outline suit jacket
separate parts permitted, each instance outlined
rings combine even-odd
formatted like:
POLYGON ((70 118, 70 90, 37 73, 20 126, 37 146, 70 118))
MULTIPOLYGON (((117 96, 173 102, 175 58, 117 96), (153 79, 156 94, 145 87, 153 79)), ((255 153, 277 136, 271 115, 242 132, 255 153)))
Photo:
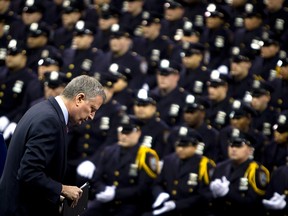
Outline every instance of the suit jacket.
POLYGON ((11 140, 8 150, 6 162, 0 183, 0 196, 6 199, 1 199, 0 206, 0 215, 19 215, 23 216, 50 215, 58 215, 60 193, 62 189, 61 181, 65 172, 67 148, 66 143, 66 126, 63 114, 60 107, 54 97, 39 103, 28 110, 19 122, 11 140))

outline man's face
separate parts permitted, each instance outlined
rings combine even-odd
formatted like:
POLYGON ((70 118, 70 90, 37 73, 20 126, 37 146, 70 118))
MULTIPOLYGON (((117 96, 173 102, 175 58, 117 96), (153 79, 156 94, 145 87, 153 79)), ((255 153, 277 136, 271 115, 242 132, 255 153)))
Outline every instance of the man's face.
POLYGON ((24 65, 25 65, 27 57, 23 54, 19 53, 15 55, 7 55, 5 61, 5 63, 7 67, 8 68, 12 70, 16 70, 22 68, 24 63, 24 65))
POLYGON ((241 163, 247 160, 253 153, 253 148, 252 148, 245 144, 241 145, 243 146, 237 147, 228 146, 228 155, 230 159, 236 162, 241 163))
POLYGON ((86 97, 83 93, 79 93, 74 99, 74 105, 70 114, 69 119, 73 125, 77 124, 79 125, 88 120, 92 120, 94 117, 97 111, 103 103, 104 102, 102 97, 99 95, 98 94, 95 98, 87 99, 86 97))
POLYGON ((185 159, 189 158, 193 156, 196 150, 195 146, 188 145, 190 146, 177 146, 175 147, 176 153, 180 159, 185 159))
POLYGON ((134 112, 136 117, 140 119, 148 119, 150 118, 155 114, 156 110, 156 106, 151 104, 146 104, 148 105, 134 105, 134 112))

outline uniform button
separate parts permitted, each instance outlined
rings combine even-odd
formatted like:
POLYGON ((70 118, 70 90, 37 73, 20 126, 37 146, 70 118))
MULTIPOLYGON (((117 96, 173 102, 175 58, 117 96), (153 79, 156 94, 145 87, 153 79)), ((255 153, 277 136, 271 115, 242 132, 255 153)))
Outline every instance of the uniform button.
POLYGON ((282 99, 278 99, 277 102, 278 104, 282 104, 283 103, 282 99))
POLYGON ((87 129, 90 129, 92 127, 90 126, 92 125, 89 124, 85 125, 86 130, 87 129))
POLYGON ((1 89, 6 89, 6 85, 4 84, 2 84, 1 87, 1 89))
POLYGON ((2 92, 0 92, 0 97, 3 97, 4 95, 4 93, 2 92))
POLYGON ((74 69, 75 65, 74 67, 74 64, 70 64, 69 67, 70 70, 74 69))
POLYGON ((87 153, 82 152, 84 153, 82 153, 82 158, 86 158, 87 157, 87 153))
POLYGON ((172 190, 172 195, 176 195, 177 193, 177 191, 176 190, 172 190))
POLYGON ((71 78, 72 77, 72 73, 70 72, 69 72, 66 74, 67 78, 71 78))
POLYGON ((131 179, 129 180, 130 184, 134 184, 135 183, 134 179, 131 179))
POLYGON ((114 181, 113 184, 114 186, 118 186, 119 185, 118 181, 114 181))
POLYGON ((89 148, 89 144, 88 143, 84 143, 83 145, 84 149, 88 149, 89 148))
POLYGON ((193 188, 189 188, 189 193, 192 193, 193 192, 193 188))
POLYGON ((120 172, 119 174, 119 171, 116 170, 114 173, 115 176, 119 176, 120 172))
POLYGON ((174 185, 178 185, 179 181, 178 183, 178 180, 174 180, 174 185))
POLYGON ((86 134, 84 135, 85 139, 90 139, 90 134, 86 134))

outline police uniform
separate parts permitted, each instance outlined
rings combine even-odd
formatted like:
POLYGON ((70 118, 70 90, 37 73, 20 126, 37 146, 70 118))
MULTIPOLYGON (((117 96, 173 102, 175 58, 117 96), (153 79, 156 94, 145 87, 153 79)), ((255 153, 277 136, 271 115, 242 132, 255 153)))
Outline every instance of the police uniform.
POLYGON ((95 34, 95 38, 93 44, 93 46, 98 48, 104 51, 104 52, 108 52, 110 49, 109 43, 112 32, 112 25, 114 24, 118 24, 119 22, 119 20, 122 14, 120 12, 113 4, 102 4, 99 11, 99 21, 104 20, 107 22, 109 22, 109 27, 108 25, 107 29, 102 29, 98 28, 97 32, 95 34), (115 19, 116 21, 114 22, 113 20, 115 19))
MULTIPOLYGON (((52 39, 54 46, 56 46, 61 51, 65 49, 70 47, 72 43, 74 29, 74 25, 75 25, 78 20, 76 20, 74 24, 70 24, 73 26, 61 26, 57 28, 53 31, 52 39)), ((79 13, 81 18, 82 13, 84 9, 84 1, 80 0, 64 0, 61 7, 61 11, 62 15, 60 16, 63 16, 63 14, 67 14, 74 13, 74 12, 79 13)))
MULTIPOLYGON (((88 48, 82 49, 76 47, 76 48, 71 47, 64 50, 63 55, 63 59, 64 61, 62 69, 69 77, 73 78, 80 75, 86 75, 93 76, 95 72, 100 70, 101 66, 105 61, 103 51, 94 47, 93 48, 92 43, 88 48)), ((89 35, 93 37, 96 30, 93 23, 84 22, 83 20, 79 20, 76 24, 74 30, 74 37, 80 37, 84 35, 89 35)))
POLYGON ((54 47, 48 44, 49 40, 50 30, 46 24, 44 23, 33 23, 28 27, 29 29, 27 34, 27 38, 31 38, 31 40, 35 40, 36 41, 32 43, 34 44, 35 42, 36 47, 29 47, 26 42, 27 47, 27 64, 26 62, 27 67, 34 71, 36 73, 37 73, 38 63, 41 57, 42 51, 46 49, 51 49, 54 47), (43 36, 47 38, 47 40, 46 44, 36 45, 37 38, 43 36))
MULTIPOLYGON (((216 216, 240 215, 244 215, 250 212, 257 212, 257 215, 263 215, 264 211, 261 201, 265 194, 265 191, 270 180, 270 174, 266 167, 257 161, 248 158, 247 160, 237 165, 232 159, 228 159, 224 161, 218 163, 214 171, 210 185, 211 193, 215 192, 213 186, 216 179, 223 182, 229 182, 228 187, 227 193, 223 196, 213 196, 212 200, 211 205, 212 214, 216 216)), ((229 142, 229 145, 233 148, 242 148, 241 145, 252 145, 249 143, 250 139, 245 134, 241 133, 240 134, 233 136, 229 142)))
MULTIPOLYGON (((167 36, 170 40, 174 40, 174 36, 176 33, 177 29, 179 29, 183 26, 185 21, 188 18, 185 18, 182 14, 182 17, 178 18, 175 20, 167 20, 164 14, 164 18, 161 19, 161 29, 160 34, 163 35, 167 36)), ((164 13, 165 15, 165 11, 168 10, 174 11, 175 9, 177 10, 181 9, 180 10, 184 11, 184 9, 183 5, 176 1, 172 0, 167 0, 165 4, 164 5, 164 13)))
MULTIPOLYGON (((156 83, 155 74, 158 67, 161 59, 168 59, 177 62, 181 62, 180 53, 180 49, 178 49, 173 41, 169 37, 159 34, 154 40, 142 37, 140 38, 135 38, 133 41, 133 46, 131 50, 144 57, 147 63, 147 74, 145 80, 145 82, 149 85, 151 89, 155 87, 156 83)), ((159 14, 150 13, 146 11, 143 14, 141 26, 149 26, 152 24, 161 24, 161 19, 159 14)))
MULTIPOLYGON (((102 202, 96 198, 88 209, 83 215, 87 216, 90 215, 119 215, 128 216, 141 215, 142 209, 145 204, 149 203, 150 191, 151 187, 157 175, 158 161, 158 156, 156 152, 150 148, 138 142, 137 144, 131 147, 123 147, 116 143, 105 148, 103 152, 95 175, 93 189, 98 194, 105 190, 106 186, 114 186, 115 195, 113 199, 107 202, 102 202)), ((129 116, 127 122, 126 121, 121 122, 121 126, 119 129, 119 133, 126 134, 139 129, 134 117, 129 116)))
MULTIPOLYGON (((288 109, 288 99, 287 101, 286 96, 288 93, 288 77, 282 76, 284 77, 276 77, 271 83, 271 84, 274 88, 274 90, 271 95, 271 98, 270 105, 274 107, 279 112, 283 111, 287 109, 288 109)), ((281 67, 285 67, 287 68, 288 63, 288 59, 286 58, 282 59, 281 59, 276 63, 279 64, 280 69, 281 67)))
POLYGON ((207 67, 212 70, 215 69, 224 64, 225 65, 229 59, 229 55, 231 44, 232 34, 230 30, 224 23, 228 18, 228 14, 222 6, 218 5, 217 6, 214 10, 210 9, 209 4, 205 13, 206 19, 210 17, 219 17, 223 20, 223 24, 220 26, 214 29, 212 29, 205 27, 201 36, 200 42, 205 45, 207 52, 206 58, 207 58, 206 62, 208 63, 207 67))
MULTIPOLYGON (((243 27, 239 28, 234 31, 234 35, 232 43, 232 53, 233 55, 237 55, 239 51, 239 50, 246 49, 250 49, 250 52, 254 53, 254 55, 258 55, 260 51, 260 47, 261 39, 262 35, 265 30, 264 25, 263 27, 263 22, 260 22, 260 24, 251 29, 246 29, 248 28, 244 25, 243 27)), ((242 23, 246 20, 255 19, 255 18, 259 19, 263 21, 266 18, 264 10, 260 6, 256 6, 248 2, 245 6, 245 11, 243 12, 242 19, 242 23)))
POLYGON ((288 180, 287 182, 288 176, 287 177, 288 169, 288 165, 284 165, 279 167, 274 171, 271 176, 271 180, 267 188, 265 196, 266 199, 270 199, 274 196, 275 192, 281 195, 282 196, 284 195, 283 201, 286 202, 286 205, 281 205, 281 207, 277 209, 269 208, 266 207, 266 215, 277 216, 287 216, 288 214, 288 207, 287 203, 288 203, 287 197, 288 193, 288 180))
MULTIPOLYGON (((0 69, 0 116, 5 116, 12 122, 18 122, 27 109, 30 103, 40 97, 42 93, 40 84, 36 75, 26 68, 20 68, 16 71, 12 71, 5 66, 0 69)), ((24 47, 20 42, 13 39, 9 42, 7 51, 7 55, 16 55, 22 52, 25 52, 24 47)))
MULTIPOLYGON (((169 196, 166 202, 174 201, 176 207, 170 211, 158 215, 188 216, 195 213, 197 215, 206 215, 208 207, 208 201, 205 197, 209 190, 210 179, 212 171, 215 166, 214 161, 206 157, 196 153, 188 158, 182 159, 176 153, 172 153, 164 157, 163 162, 163 166, 159 175, 153 188, 153 193, 154 197, 158 197, 159 194, 168 192, 169 196)), ((186 148, 190 145, 194 146, 201 142, 201 136, 194 130, 183 127, 183 129, 177 136, 175 144, 176 147, 186 148)), ((156 211, 165 205, 165 203, 154 209, 156 211)))
MULTIPOLYGON (((171 127, 176 125, 180 122, 182 115, 183 111, 183 107, 185 103, 186 95, 189 93, 177 85, 174 89, 167 93, 163 92, 163 90, 158 87, 158 86, 153 89, 150 91, 151 95, 152 98, 155 99, 157 106, 157 110, 159 114, 159 117, 164 121, 171 127)), ((179 67, 174 62, 170 62, 165 59, 161 61, 160 66, 157 72, 157 76, 169 76, 177 74, 180 76, 179 73, 179 67), (166 64, 166 60, 168 64, 167 66, 166 64)))
MULTIPOLYGON (((257 130, 253 128, 247 122, 244 126, 244 122, 241 126, 244 128, 238 128, 236 129, 241 131, 239 132, 244 132, 250 136, 253 140, 254 153, 253 156, 257 161, 261 161, 263 147, 268 140, 267 139, 262 133, 257 130)), ((230 123, 230 125, 229 125, 224 128, 220 130, 219 137, 219 148, 217 148, 218 152, 217 154, 218 158, 217 161, 222 161, 228 158, 228 154, 227 147, 229 142, 228 141, 234 133, 236 128, 230 123)), ((232 108, 231 112, 229 116, 231 120, 235 119, 239 120, 246 117, 251 119, 250 121, 252 122, 254 117, 256 114, 255 110, 249 105, 242 101, 236 100, 235 100, 232 106, 232 108)))
MULTIPOLYGON (((249 69, 249 67, 246 71, 246 69, 238 69, 237 74, 236 76, 230 73, 231 74, 231 78, 229 82, 228 89, 228 94, 230 98, 234 100, 239 99, 237 100, 242 100, 246 94, 247 91, 252 87, 253 81, 253 77, 249 69)), ((252 63, 253 59, 252 60, 253 57, 247 53, 249 51, 247 50, 245 54, 245 51, 239 51, 241 52, 237 55, 232 56, 230 65, 235 64, 239 67, 239 66, 242 62, 251 63, 252 63)), ((230 70, 234 70, 231 68, 230 66, 230 70)))
MULTIPOLYGON (((263 156, 262 160, 264 165, 272 172, 278 168, 276 167, 279 167, 288 163, 288 147, 287 142, 288 144, 287 135, 285 139, 283 138, 282 137, 283 141, 281 142, 275 140, 275 136, 274 134, 274 139, 268 144, 264 148, 262 156, 263 156)), ((283 134, 287 133, 288 127, 288 117, 287 110, 281 112, 278 116, 277 121, 273 128, 275 133, 283 134)))
MULTIPOLYGON (((257 114, 253 117, 251 126, 257 130, 261 133, 266 137, 267 137, 267 140, 272 140, 273 136, 273 127, 277 120, 278 112, 275 108, 269 105, 270 100, 267 105, 267 107, 263 110, 259 110, 255 109, 255 110, 257 114)), ((273 88, 269 83, 264 81, 254 80, 253 83, 252 87, 249 91, 252 97, 253 98, 257 98, 266 95, 271 98, 271 93, 273 92, 273 88)))
MULTIPOLYGON (((141 138, 142 142, 148 142, 152 149, 156 151, 160 159, 164 158, 163 157, 167 152, 167 143, 166 139, 169 132, 170 127, 160 118, 158 117, 156 111, 151 117, 147 118, 142 118, 138 117, 140 123, 141 131, 142 131, 141 138)), ((152 98, 147 95, 140 95, 146 90, 142 89, 140 89, 135 99, 134 106, 139 106, 137 107, 151 105, 156 107, 156 101, 152 98)))
MULTIPOLYGON (((201 96, 207 96, 207 83, 209 79, 211 72, 203 63, 203 59, 199 60, 199 64, 196 68, 192 68, 186 67, 185 66, 183 74, 181 77, 179 82, 179 86, 184 88, 185 90, 194 95, 201 96)), ((182 59, 185 57, 191 57, 194 55, 202 55, 204 58, 204 47, 202 44, 198 43, 190 43, 184 42, 182 45, 182 49, 181 53, 182 59)))
MULTIPOLYGON (((206 116, 207 123, 216 129, 219 130, 223 128, 229 124, 230 118, 229 120, 229 115, 231 111, 231 105, 232 101, 231 101, 227 90, 227 93, 224 99, 220 101, 217 101, 209 99, 211 106, 207 109, 206 116)), ((229 76, 222 74, 216 71, 212 71, 210 75, 210 78, 207 84, 208 88, 219 88, 219 86, 228 85, 229 81, 229 76)))

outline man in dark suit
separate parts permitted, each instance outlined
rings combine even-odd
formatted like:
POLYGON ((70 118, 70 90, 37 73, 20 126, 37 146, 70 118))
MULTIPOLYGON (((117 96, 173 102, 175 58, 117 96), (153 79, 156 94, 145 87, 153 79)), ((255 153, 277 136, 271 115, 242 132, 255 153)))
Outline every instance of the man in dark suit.
POLYGON ((82 194, 82 190, 75 186, 63 185, 62 182, 66 167, 67 149, 66 139, 67 125, 81 124, 87 120, 94 118, 96 112, 100 107, 106 98, 102 85, 94 78, 84 75, 72 80, 65 88, 62 94, 39 103, 29 109, 19 122, 13 135, 9 146, 4 169, 0 183, 0 192, 1 196, 6 198, 1 200, 0 209, 0 215, 11 216, 9 215, 33 216, 40 215, 55 216, 59 215, 60 194, 61 195, 71 201, 71 207, 76 206, 78 201, 82 194))

